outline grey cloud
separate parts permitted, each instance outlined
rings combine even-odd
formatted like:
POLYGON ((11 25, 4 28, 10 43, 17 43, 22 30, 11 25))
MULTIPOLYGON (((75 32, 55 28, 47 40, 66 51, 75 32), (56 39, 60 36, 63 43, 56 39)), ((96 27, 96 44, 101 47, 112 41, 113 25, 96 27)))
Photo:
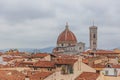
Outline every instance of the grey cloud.
POLYGON ((111 48, 119 46, 119 38, 118 38, 120 33, 119 30, 120 29, 119 24, 120 18, 119 13, 120 15, 120 10, 119 5, 120 1, 116 0, 89 0, 91 1, 85 0, 58 0, 33 0, 1 0, 0 3, 0 35, 1 39, 0 44, 1 44, 0 48, 13 47, 38 47, 55 46, 58 35, 63 31, 65 27, 65 23, 68 22, 71 30, 74 32, 78 40, 78 41, 82 41, 86 43, 87 46, 89 46, 89 26, 93 25, 93 20, 94 18, 95 25, 98 26, 98 47, 101 48, 107 48, 105 47, 111 48))
POLYGON ((0 10, 0 15, 1 17, 9 20, 10 21, 16 22, 17 21, 25 21, 27 18, 27 20, 31 19, 48 18, 50 17, 51 18, 55 16, 55 13, 53 9, 52 4, 48 3, 49 4, 44 4, 47 2, 45 1, 42 2, 38 0, 37 1, 27 0, 13 0, 13 2, 12 2, 8 0, 8 2, 2 2, 1 5, 2 3, 0 10))

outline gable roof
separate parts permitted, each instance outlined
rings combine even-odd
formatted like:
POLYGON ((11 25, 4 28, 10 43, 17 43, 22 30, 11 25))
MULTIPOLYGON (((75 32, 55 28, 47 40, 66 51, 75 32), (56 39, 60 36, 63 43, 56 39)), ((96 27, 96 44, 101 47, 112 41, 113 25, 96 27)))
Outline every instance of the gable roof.
MULTIPOLYGON (((120 53, 112 51, 113 50, 98 50, 94 53, 97 54, 120 54, 120 53)), ((83 52, 83 54, 88 54, 92 52, 93 51, 90 50, 83 52)))
POLYGON ((37 67, 43 67, 41 68, 50 67, 56 67, 54 66, 55 64, 55 63, 51 61, 39 61, 37 62, 32 66, 37 67))
POLYGON ((68 64, 72 65, 78 60, 76 59, 63 59, 65 58, 61 59, 63 58, 58 58, 57 60, 56 58, 55 64, 62 64, 60 65, 64 64, 68 64))
POLYGON ((52 74, 54 72, 40 72, 36 73, 30 76, 30 80, 37 80, 44 79, 52 74))
POLYGON ((25 79, 25 75, 17 71, 13 70, 0 70, 0 79, 3 80, 9 80, 7 79, 12 80, 24 80, 25 79))
POLYGON ((35 58, 43 58, 51 54, 43 53, 36 53, 38 54, 33 54, 32 57, 35 58))
POLYGON ((96 80, 99 76, 99 74, 98 73, 90 72, 84 72, 78 76, 75 80, 96 80))

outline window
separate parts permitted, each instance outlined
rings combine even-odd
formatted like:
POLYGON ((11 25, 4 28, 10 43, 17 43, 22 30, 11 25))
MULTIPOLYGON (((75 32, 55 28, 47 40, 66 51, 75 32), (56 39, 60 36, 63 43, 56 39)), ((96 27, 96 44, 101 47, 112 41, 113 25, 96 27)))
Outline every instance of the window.
POLYGON ((96 38, 96 36, 97 35, 93 34, 93 38, 96 38))
POLYGON ((108 75, 108 71, 105 71, 105 74, 108 75))
POLYGON ((108 64, 105 66, 108 68, 112 68, 112 65, 108 64))
POLYGON ((67 67, 63 66, 62 65, 61 74, 66 74, 66 68, 67 67))
POLYGON ((96 73, 100 73, 100 71, 98 70, 96 70, 96 73))
POLYGON ((97 48, 93 48, 94 52, 96 49, 97 48))
POLYGON ((83 48, 79 47, 79 51, 80 50, 83 48))
POLYGON ((91 53, 89 54, 93 56, 94 54, 95 53, 91 53))
POLYGON ((40 80, 42 80, 44 79, 40 77, 40 80))
POLYGON ((35 70, 37 70, 36 66, 34 69, 35 70))
POLYGON ((70 42, 68 45, 71 46, 70 42))
POLYGON ((52 71, 52 69, 50 68, 48 68, 48 71, 52 71))
POLYGON ((70 68, 70 74, 73 74, 73 68, 72 67, 68 67, 70 68))
POLYGON ((93 42, 94 45, 96 45, 96 42, 93 42))

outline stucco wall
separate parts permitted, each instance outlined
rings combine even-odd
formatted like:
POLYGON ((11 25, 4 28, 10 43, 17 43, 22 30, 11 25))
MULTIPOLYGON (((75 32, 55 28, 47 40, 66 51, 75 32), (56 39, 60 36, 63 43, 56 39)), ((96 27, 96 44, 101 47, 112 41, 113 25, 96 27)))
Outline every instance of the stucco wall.
POLYGON ((84 72, 95 72, 97 71, 93 68, 81 62, 81 71, 84 72))
MULTIPOLYGON (((73 74, 63 74, 65 75, 61 74, 61 71, 57 71, 45 79, 46 80, 75 80, 75 78, 79 76, 82 72, 96 72, 96 70, 90 67, 82 62, 81 58, 79 58, 78 61, 75 62, 73 66, 73 70, 74 70, 73 74)), ((97 79, 99 80, 99 78, 97 79)))

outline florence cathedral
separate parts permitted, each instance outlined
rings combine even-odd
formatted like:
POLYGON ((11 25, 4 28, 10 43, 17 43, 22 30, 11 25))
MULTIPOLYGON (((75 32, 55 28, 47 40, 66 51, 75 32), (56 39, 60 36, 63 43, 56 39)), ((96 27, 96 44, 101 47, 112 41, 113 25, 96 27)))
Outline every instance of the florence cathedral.
POLYGON ((54 48, 53 53, 74 53, 75 54, 83 52, 85 49, 85 43, 81 42, 77 42, 77 39, 73 32, 70 30, 68 24, 66 23, 65 29, 58 37, 57 42, 57 46, 58 47, 54 48))
MULTIPOLYGON (((65 53, 72 54, 70 53, 74 54, 78 54, 81 53, 85 51, 85 43, 83 42, 78 42, 76 37, 73 32, 69 29, 69 27, 68 23, 66 23, 65 30, 59 35, 57 40, 57 44, 56 48, 53 49, 53 53, 65 53)), ((97 27, 93 25, 93 27, 92 25, 89 29, 90 31, 90 42, 89 40, 90 44, 90 49, 92 50, 96 50, 97 48, 97 27)))

